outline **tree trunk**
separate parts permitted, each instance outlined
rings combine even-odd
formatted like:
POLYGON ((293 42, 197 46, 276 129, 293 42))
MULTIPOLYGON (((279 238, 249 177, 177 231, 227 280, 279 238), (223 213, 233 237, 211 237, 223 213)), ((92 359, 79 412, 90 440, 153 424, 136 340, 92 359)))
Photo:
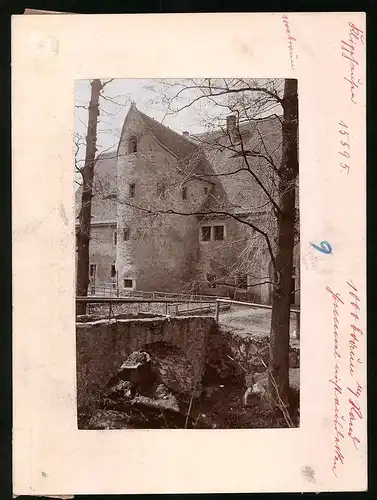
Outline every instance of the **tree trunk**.
POLYGON ((297 80, 287 79, 285 83, 283 103, 282 141, 283 139, 282 161, 279 172, 279 205, 282 211, 277 214, 277 232, 275 277, 278 283, 273 289, 272 296, 272 309, 270 347, 270 380, 269 391, 274 400, 280 402, 279 397, 285 406, 289 404, 289 352, 290 328, 291 285, 293 266, 293 259, 296 209, 295 204, 295 191, 298 172, 298 115, 297 80))
MULTIPOLYGON (((93 191, 93 181, 96 150, 97 134, 97 128, 99 112, 99 98, 102 87, 101 79, 94 79, 91 84, 91 99, 89 104, 88 117, 88 123, 86 141, 86 145, 85 162, 82 171, 82 178, 83 182, 82 187, 81 208, 79 218, 79 226, 77 236, 77 263, 76 296, 87 296, 89 283, 89 248, 90 236, 91 214, 93 191)), ((86 310, 86 303, 78 303, 76 309, 77 314, 85 314, 86 310)))

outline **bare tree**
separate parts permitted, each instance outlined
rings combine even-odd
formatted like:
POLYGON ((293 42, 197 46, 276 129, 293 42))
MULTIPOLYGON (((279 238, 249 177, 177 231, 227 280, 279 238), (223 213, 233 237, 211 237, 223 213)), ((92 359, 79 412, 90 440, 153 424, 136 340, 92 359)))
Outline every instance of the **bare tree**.
MULTIPOLYGON (((77 232, 77 263, 76 292, 77 296, 86 296, 88 291, 89 279, 89 249, 93 188, 94 168, 96 159, 97 145, 97 140, 98 118, 100 114, 99 101, 101 93, 105 86, 113 80, 103 82, 99 79, 95 79, 91 81, 91 96, 88 108, 88 122, 85 143, 85 158, 83 167, 80 167, 77 155, 79 149, 82 143, 78 137, 76 141, 76 171, 82 176, 81 195, 81 204, 79 216, 79 228, 77 232)), ((77 308, 77 314, 85 314, 86 308, 86 304, 78 303, 77 308)))

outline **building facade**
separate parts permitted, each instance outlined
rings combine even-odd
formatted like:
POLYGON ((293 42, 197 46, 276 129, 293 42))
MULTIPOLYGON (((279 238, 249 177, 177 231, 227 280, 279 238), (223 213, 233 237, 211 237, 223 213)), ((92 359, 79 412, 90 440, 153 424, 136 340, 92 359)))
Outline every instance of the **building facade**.
MULTIPOLYGON (((99 155, 95 167, 93 191, 89 274, 92 287, 110 284, 120 290, 130 290, 209 293, 219 295, 233 295, 264 303, 270 303, 271 261, 263 238, 252 226, 260 227, 273 234, 274 217, 268 205, 268 198, 257 182, 259 177, 269 192, 273 192, 274 180, 266 160, 279 163, 280 155, 281 124, 276 116, 239 125, 233 116, 228 118, 226 127, 211 133, 193 137, 187 133, 179 134, 141 112, 133 104, 126 116, 117 150, 99 155), (252 171, 258 173, 257 180, 251 175, 249 160, 252 164, 252 171)), ((292 279, 293 291, 299 289, 299 254, 297 245, 295 256, 295 273, 292 279)), ((79 188, 76 193, 76 210, 79 215, 81 192, 79 188)), ((294 293, 292 302, 299 303, 299 293, 294 293)))

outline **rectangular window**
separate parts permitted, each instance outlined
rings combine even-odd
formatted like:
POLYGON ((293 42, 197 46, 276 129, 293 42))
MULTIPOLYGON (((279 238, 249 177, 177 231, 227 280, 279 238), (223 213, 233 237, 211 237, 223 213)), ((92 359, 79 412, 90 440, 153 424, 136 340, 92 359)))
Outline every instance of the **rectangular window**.
POLYGON ((204 241, 210 241, 211 237, 211 226, 202 226, 201 229, 201 240, 204 241))
POLYGON ((113 245, 116 246, 117 244, 117 231, 114 231, 113 236, 113 245))
POLYGON ((218 241, 224 240, 224 226, 222 225, 217 225, 219 226, 214 226, 214 238, 217 242, 218 241))
POLYGON ((123 284, 124 288, 133 288, 133 280, 131 279, 124 279, 123 284))
POLYGON ((187 200, 187 187, 183 187, 182 190, 182 200, 187 200))
POLYGON ((90 277, 95 277, 96 273, 96 264, 90 264, 90 277))
POLYGON ((213 274, 207 274, 206 276, 206 280, 211 288, 216 288, 216 276, 213 274))
POLYGON ((130 240, 130 229, 128 228, 124 228, 123 231, 123 240, 126 241, 130 240))
POLYGON ((116 269, 115 264, 112 264, 111 267, 111 278, 115 278, 116 276, 116 269))
POLYGON ((236 286, 239 288, 243 289, 247 289, 247 275, 245 274, 240 274, 242 275, 238 275, 236 279, 236 286))
POLYGON ((157 196, 163 199, 165 199, 166 196, 165 185, 164 183, 158 183, 157 186, 157 196))
POLYGON ((133 136, 129 138, 128 145, 128 153, 131 154, 137 152, 137 138, 134 136, 133 136))
POLYGON ((135 187, 136 189, 135 183, 131 183, 129 186, 129 196, 130 198, 134 198, 135 196, 135 187))

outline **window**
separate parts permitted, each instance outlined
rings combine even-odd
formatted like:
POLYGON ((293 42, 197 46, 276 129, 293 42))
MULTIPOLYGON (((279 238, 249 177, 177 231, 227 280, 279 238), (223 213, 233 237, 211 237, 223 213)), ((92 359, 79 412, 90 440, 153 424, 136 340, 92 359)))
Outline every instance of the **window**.
POLYGON ((236 277, 236 286, 239 288, 243 289, 247 289, 247 283, 248 285, 247 279, 247 275, 245 274, 241 274, 236 277))
POLYGON ((207 274, 206 276, 206 280, 211 288, 216 288, 216 282, 215 284, 216 279, 216 275, 212 274, 207 274))
POLYGON ((113 236, 113 245, 116 246, 117 244, 117 231, 114 231, 113 236))
POLYGON ((219 226, 214 226, 214 238, 217 242, 218 241, 224 240, 224 226, 222 225, 217 225, 219 226))
POLYGON ((204 187, 204 194, 207 195, 208 193, 208 187, 204 187))
POLYGON ((124 288, 133 288, 133 280, 131 279, 125 279, 124 278, 123 283, 124 288))
POLYGON ((202 226, 201 229, 201 240, 204 241, 210 241, 211 237, 211 226, 202 226))
POLYGON ((128 153, 131 154, 137 152, 137 138, 134 136, 133 136, 129 138, 128 143, 128 153))
POLYGON ((183 187, 182 190, 182 200, 187 200, 187 187, 183 187))
POLYGON ((165 199, 166 196, 165 185, 164 183, 158 183, 157 186, 157 196, 163 199, 165 199))
POLYGON ((129 241, 130 239, 130 229, 128 228, 124 228, 123 231, 123 241, 129 241))
POLYGON ((96 273, 96 264, 90 264, 90 277, 95 277, 96 273))
POLYGON ((134 183, 131 183, 129 186, 129 196, 130 198, 134 198, 135 196, 135 187, 136 187, 134 183))
POLYGON ((111 267, 111 278, 115 278, 116 276, 116 268, 115 264, 112 264, 111 267))

